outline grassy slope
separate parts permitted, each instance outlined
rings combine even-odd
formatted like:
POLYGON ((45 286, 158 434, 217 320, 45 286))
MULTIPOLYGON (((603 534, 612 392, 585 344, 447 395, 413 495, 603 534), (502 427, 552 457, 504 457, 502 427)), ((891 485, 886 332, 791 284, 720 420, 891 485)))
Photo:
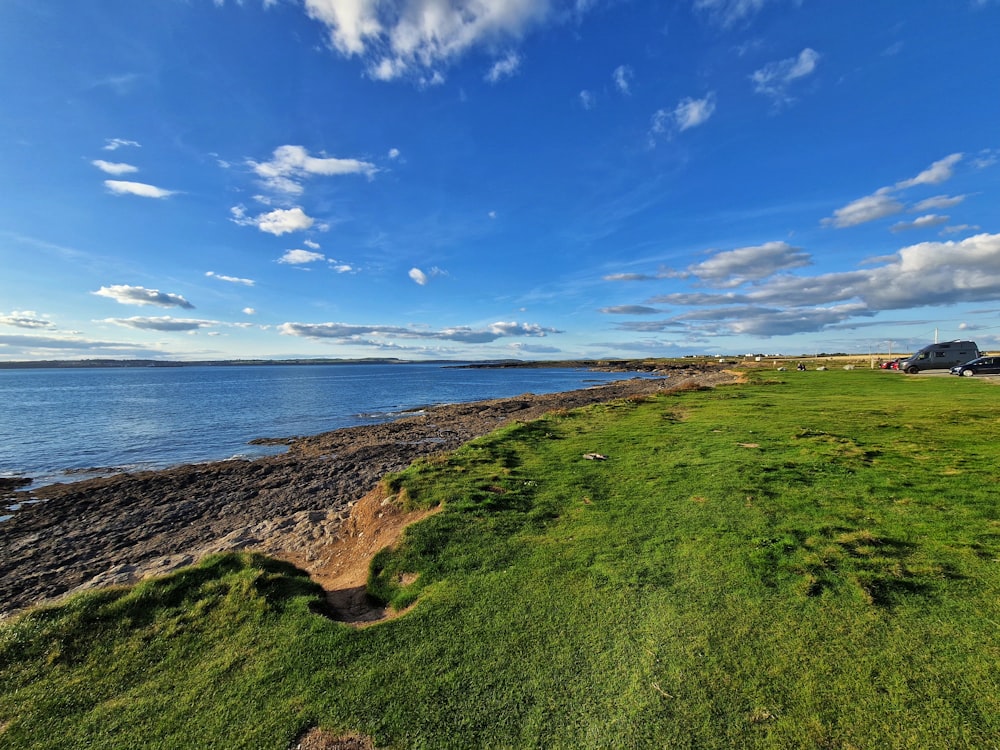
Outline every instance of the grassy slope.
POLYGON ((384 625, 356 632, 310 613, 318 592, 293 569, 261 558, 231 555, 135 589, 91 594, 0 629, 0 744, 12 747, 285 747, 298 731, 313 724, 372 733, 382 745, 406 747, 881 747, 996 747, 1000 741, 1000 525, 996 492, 1000 462, 1000 389, 974 381, 855 371, 765 374, 748 385, 593 408, 511 428, 468 445, 447 459, 417 465, 391 482, 411 504, 445 503, 445 511, 411 528, 402 547, 375 559, 373 589, 402 606, 417 598, 413 613, 384 625), (401 573, 420 573, 415 583, 400 585, 401 573), (606 454, 608 461, 582 460, 591 450, 606 454))

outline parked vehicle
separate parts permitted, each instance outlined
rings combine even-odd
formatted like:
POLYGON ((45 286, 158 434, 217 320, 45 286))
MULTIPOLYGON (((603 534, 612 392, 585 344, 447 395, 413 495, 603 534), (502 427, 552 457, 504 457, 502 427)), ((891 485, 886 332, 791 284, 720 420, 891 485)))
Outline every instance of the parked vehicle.
POLYGON ((992 356, 987 356, 978 358, 960 365, 951 368, 950 372, 955 375, 959 375, 969 377, 981 374, 1000 374, 1000 357, 992 356))
POLYGON ((881 369, 887 369, 898 370, 901 358, 897 358, 881 363, 880 366, 881 369))
POLYGON ((940 369, 949 369, 980 357, 981 353, 975 341, 955 341, 936 343, 924 347, 899 363, 899 369, 909 374, 915 374, 923 370, 940 369))

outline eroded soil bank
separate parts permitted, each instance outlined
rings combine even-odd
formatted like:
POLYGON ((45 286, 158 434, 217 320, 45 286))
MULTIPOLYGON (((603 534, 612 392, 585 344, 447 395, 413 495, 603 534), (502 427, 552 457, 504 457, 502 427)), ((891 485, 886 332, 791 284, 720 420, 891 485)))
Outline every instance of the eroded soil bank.
POLYGON ((713 366, 686 366, 666 371, 667 379, 632 379, 581 390, 437 407, 391 423, 343 429, 310 437, 281 439, 290 447, 285 454, 253 460, 217 462, 47 486, 30 492, 6 490, 4 504, 43 500, 25 505, 0 526, 0 616, 84 587, 129 582, 150 574, 165 573, 215 551, 255 548, 309 564, 334 540, 353 503, 374 489, 384 474, 401 470, 419 457, 453 449, 510 421, 534 419, 553 409, 575 407, 697 384, 710 386, 733 380, 733 375, 713 366))

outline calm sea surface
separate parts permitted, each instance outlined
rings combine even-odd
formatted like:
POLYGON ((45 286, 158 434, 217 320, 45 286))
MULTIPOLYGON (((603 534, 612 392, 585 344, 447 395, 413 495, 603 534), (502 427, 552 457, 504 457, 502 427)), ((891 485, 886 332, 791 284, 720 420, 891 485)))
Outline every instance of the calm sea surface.
POLYGON ((463 369, 425 364, 357 365, 153 367, 149 368, 0 370, 0 476, 34 477, 35 485, 83 478, 94 473, 81 470, 111 467, 130 470, 272 453, 277 449, 247 445, 252 438, 305 435, 396 418, 402 412, 436 404, 464 402, 532 393, 548 393, 576 389, 629 376, 570 369, 463 369))

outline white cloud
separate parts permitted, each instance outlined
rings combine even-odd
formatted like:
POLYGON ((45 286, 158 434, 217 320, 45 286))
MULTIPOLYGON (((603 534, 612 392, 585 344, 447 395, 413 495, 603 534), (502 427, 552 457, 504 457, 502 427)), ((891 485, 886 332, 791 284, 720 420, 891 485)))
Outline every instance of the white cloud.
POLYGON ((70 336, 57 337, 53 336, 0 335, 0 347, 13 348, 21 356, 27 357, 36 356, 40 353, 57 352, 64 357, 68 352, 91 355, 104 352, 117 355, 126 354, 137 356, 163 353, 144 347, 139 347, 132 343, 94 340, 70 336))
POLYGON ((596 95, 587 90, 581 90, 579 93, 579 100, 584 109, 591 110, 595 108, 597 104, 596 95))
POLYGON ((649 303, 699 308, 654 324, 682 323, 705 335, 720 335, 738 333, 768 336, 820 330, 829 326, 849 327, 853 319, 872 316, 882 311, 1000 300, 1000 234, 979 234, 961 241, 925 242, 903 248, 876 266, 862 270, 810 276, 778 275, 742 294, 720 293, 670 294, 652 298, 649 303))
POLYGON ((616 273, 603 276, 603 280, 616 282, 623 281, 646 281, 657 280, 667 278, 670 274, 656 274, 630 273, 616 273))
POLYGON ((898 222, 891 227, 892 232, 896 232, 914 229, 922 229, 940 225, 948 221, 949 217, 945 215, 926 214, 908 222, 898 222))
POLYGON ((705 98, 701 99, 686 98, 681 100, 672 112, 672 118, 678 130, 682 132, 688 129, 704 124, 713 114, 716 106, 715 92, 710 92, 705 98))
POLYGON ((446 271, 437 267, 432 267, 429 271, 425 272, 419 268, 413 267, 408 273, 409 278, 419 285, 426 285, 431 278, 448 275, 446 271))
POLYGON ((108 174, 119 175, 137 172, 138 168, 130 164, 119 162, 110 162, 103 160, 93 160, 91 164, 101 170, 108 174))
POLYGON ((484 80, 494 84, 505 78, 513 76, 520 67, 521 59, 517 53, 513 52, 509 52, 505 57, 495 62, 485 76, 484 80))
POLYGON ((492 220, 495 220, 497 217, 497 213, 495 210, 491 210, 487 212, 487 216, 492 220))
POLYGON ((394 160, 399 158, 401 153, 398 148, 391 148, 388 153, 388 159, 394 160))
POLYGON ((631 81, 634 76, 633 70, 630 66, 624 65, 620 65, 612 72, 612 78, 616 87, 622 94, 627 95, 631 93, 630 87, 631 81))
POLYGON ((810 265, 809 255, 800 248, 792 246, 785 242, 769 242, 762 245, 745 247, 717 253, 708 260, 687 267, 687 273, 706 283, 725 288, 738 286, 748 282, 768 277, 778 272, 810 265))
POLYGON ((308 15, 328 27, 332 47, 344 57, 361 57, 372 79, 387 81, 407 76, 417 78, 425 85, 434 85, 443 79, 438 68, 447 65, 475 47, 495 48, 505 43, 516 42, 529 30, 549 16, 550 2, 546 0, 399 0, 390 3, 379 0, 304 0, 308 15))
POLYGON ((709 14, 713 18, 727 27, 752 15, 764 7, 765 0, 694 0, 695 10, 702 11, 709 14))
POLYGON ((112 193, 119 194, 129 194, 142 197, 155 198, 165 198, 175 194, 176 191, 167 190, 149 184, 129 181, 105 180, 104 184, 112 193))
POLYGON ((303 240, 303 244, 307 247, 313 250, 318 250, 321 246, 319 243, 312 240, 303 240))
POLYGON ((754 84, 755 91, 770 97, 778 104, 790 103, 792 99, 787 92, 788 87, 795 81, 810 75, 815 71, 819 58, 819 54, 811 48, 804 48, 798 56, 779 61, 769 63, 762 68, 754 72, 750 77, 754 84))
POLYGON ((714 92, 709 92, 704 99, 685 98, 679 101, 673 110, 661 109, 656 111, 651 118, 650 133, 650 146, 655 146, 655 134, 665 134, 669 137, 675 132, 681 132, 703 124, 713 115, 716 105, 716 97, 714 92))
POLYGON ((103 286, 92 294, 110 298, 122 304, 153 305, 164 307, 178 307, 186 309, 193 309, 194 305, 181 296, 139 286, 119 285, 103 286))
POLYGON ((984 149, 978 153, 975 157, 973 157, 971 162, 974 167, 978 169, 986 168, 995 164, 1000 160, 1000 150, 994 149, 984 149))
MULTIPOLYGON (((881 188, 871 195, 856 200, 844 207, 835 211, 833 216, 822 220, 822 225, 840 228, 853 226, 886 217, 901 212, 904 207, 892 193, 921 185, 938 184, 952 177, 954 167, 963 157, 963 153, 955 153, 935 162, 915 177, 897 182, 894 186, 881 188)), ((920 202, 912 210, 917 211, 947 207, 961 202, 965 196, 950 197, 946 196, 936 196, 920 202)))
POLYGON ((209 271, 204 274, 208 277, 231 283, 249 286, 254 286, 256 281, 249 279, 217 274, 213 271, 209 271))
POLYGON ((242 313, 248 315, 255 315, 257 311, 254 308, 250 307, 246 307, 242 309, 242 313))
POLYGON ((297 265, 312 263, 318 261, 325 260, 325 256, 320 253, 299 249, 288 249, 278 261, 279 263, 297 265))
POLYGON ((954 153, 936 162, 913 178, 899 182, 896 186, 897 189, 905 189, 919 185, 938 184, 951 178, 953 174, 953 168, 963 157, 963 153, 954 153))
POLYGON ((978 225, 962 224, 958 225, 945 227, 940 234, 952 234, 970 231, 976 231, 982 228, 978 225))
POLYGON ((375 165, 364 160, 310 156, 304 147, 296 145, 284 145, 274 149, 271 161, 261 162, 248 162, 253 170, 271 190, 291 195, 300 195, 304 190, 302 183, 309 176, 331 176, 357 174, 363 174, 370 178, 378 171, 375 165))
POLYGON ((278 236, 296 231, 304 230, 313 226, 315 220, 304 213, 302 209, 298 207, 290 209, 278 209, 252 217, 247 216, 244 207, 239 206, 231 208, 233 219, 236 224, 257 226, 260 231, 278 236))
POLYGON ((350 265, 345 263, 336 263, 334 262, 331 266, 332 270, 333 270, 339 274, 348 273, 354 272, 355 269, 350 265))
POLYGON ((281 334, 316 339, 328 339, 344 343, 372 343, 363 341, 363 337, 372 336, 383 338, 441 340, 459 341, 465 343, 488 343, 504 337, 544 337, 551 333, 560 333, 555 329, 542 327, 536 324, 527 324, 500 321, 481 328, 462 326, 437 330, 409 327, 366 325, 354 325, 339 323, 308 324, 287 322, 278 327, 281 334))
POLYGON ((191 331, 219 324, 215 321, 175 318, 169 316, 157 317, 145 317, 136 316, 129 318, 107 318, 100 322, 110 323, 121 326, 144 330, 151 330, 168 332, 177 331, 191 331))
POLYGON ((123 147, 141 147, 139 143, 135 141, 116 138, 107 139, 103 150, 114 151, 123 147))
POLYGON ((634 315, 642 315, 659 314, 663 312, 662 310, 648 306, 638 305, 621 305, 617 306, 605 307, 600 309, 600 313, 611 314, 634 315))
POLYGON ((904 207, 899 201, 892 197, 888 188, 882 188, 874 194, 858 199, 843 207, 834 211, 834 216, 823 220, 822 224, 839 228, 844 228, 854 226, 872 221, 901 212, 904 207))
POLYGON ((54 327, 53 323, 45 317, 40 315, 34 311, 19 311, 15 310, 8 314, 0 314, 0 324, 23 328, 34 329, 45 329, 54 327))
POLYGON ((911 210, 915 212, 948 208, 959 204, 965 199, 966 195, 954 196, 949 196, 941 195, 931 197, 923 200, 914 205, 911 210))

